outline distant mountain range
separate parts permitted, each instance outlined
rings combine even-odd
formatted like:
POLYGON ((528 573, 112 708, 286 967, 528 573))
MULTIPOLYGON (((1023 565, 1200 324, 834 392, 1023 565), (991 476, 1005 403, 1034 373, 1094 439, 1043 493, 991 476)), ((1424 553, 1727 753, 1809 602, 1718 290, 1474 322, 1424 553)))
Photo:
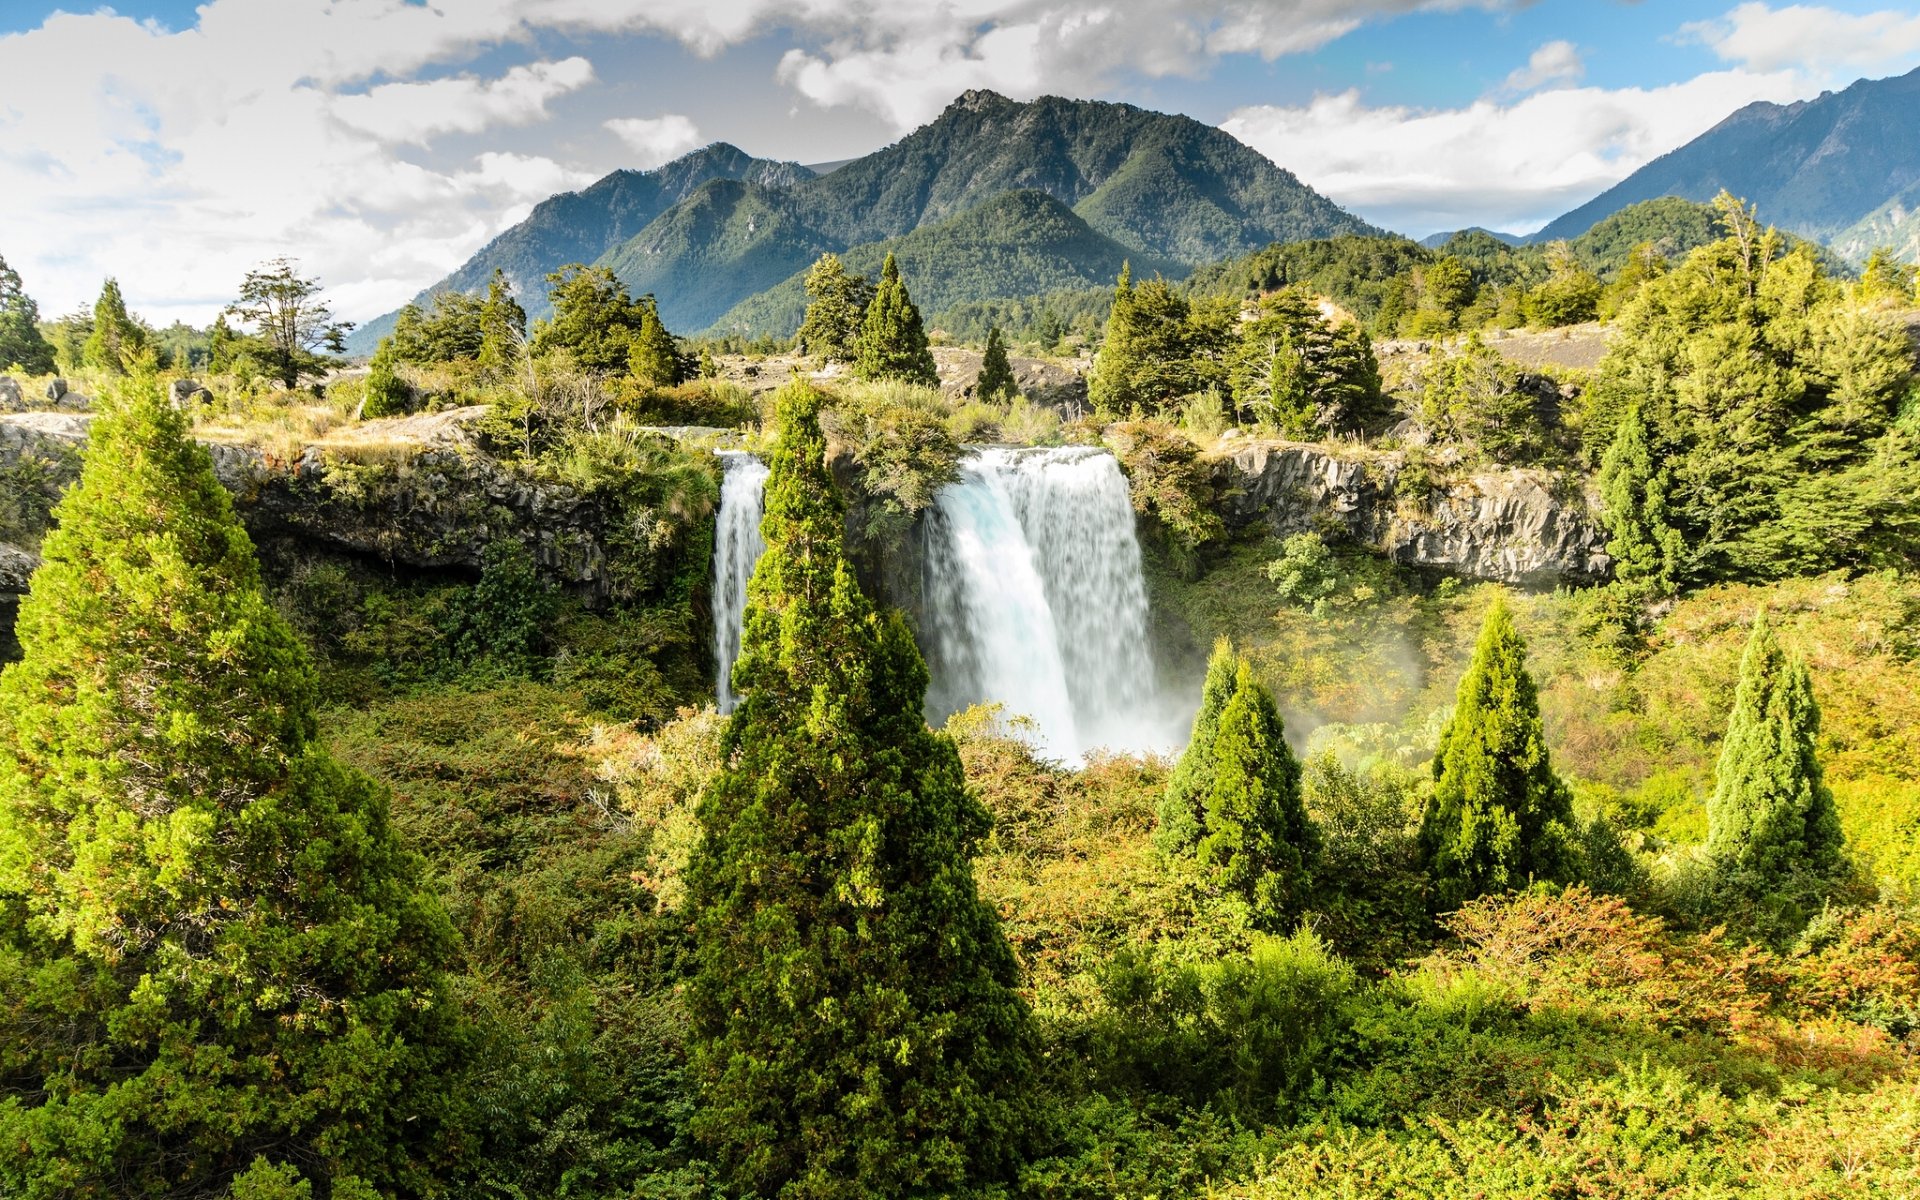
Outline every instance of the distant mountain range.
MULTIPOLYGON (((1048 97, 1022 104, 983 90, 957 99, 940 117, 890 146, 821 174, 797 164, 759 161, 730 146, 715 145, 652 172, 619 172, 582 191, 552 198, 419 298, 446 290, 478 291, 499 265, 532 316, 547 311, 544 274, 572 261, 611 266, 634 294, 653 293, 670 328, 683 334, 704 330, 724 318, 782 332, 791 303, 773 300, 734 317, 729 310, 796 275, 825 251, 845 252, 858 265, 885 253, 877 244, 893 242, 917 296, 937 292, 946 303, 1030 293, 1066 280, 1111 278, 1114 254, 1171 274, 1280 241, 1383 232, 1337 206, 1229 134, 1197 121, 1120 104, 1048 97), (931 246, 969 247, 965 271, 914 274, 912 258, 931 246), (1016 191, 1030 196, 996 205, 957 225, 953 219, 1016 191), (931 238, 909 244, 897 241, 924 229, 931 238)), ((351 347, 365 353, 392 326, 391 314, 358 330, 351 347)))
POLYGON ((1846 259, 1862 262, 1875 246, 1887 245, 1910 261, 1920 261, 1920 71, 1900 77, 1857 82, 1843 91, 1784 106, 1762 102, 1745 106, 1699 137, 1646 165, 1593 200, 1553 221, 1529 239, 1536 242, 1577 236, 1603 218, 1636 202, 1668 195, 1707 202, 1724 189, 1757 205, 1761 220, 1825 244, 1846 259))
POLYGON ((1525 245, 1528 239, 1524 236, 1508 234, 1478 226, 1472 226, 1461 230, 1436 232, 1419 240, 1418 245, 1428 249, 1437 249, 1456 237, 1469 234, 1483 234, 1509 246, 1525 245))

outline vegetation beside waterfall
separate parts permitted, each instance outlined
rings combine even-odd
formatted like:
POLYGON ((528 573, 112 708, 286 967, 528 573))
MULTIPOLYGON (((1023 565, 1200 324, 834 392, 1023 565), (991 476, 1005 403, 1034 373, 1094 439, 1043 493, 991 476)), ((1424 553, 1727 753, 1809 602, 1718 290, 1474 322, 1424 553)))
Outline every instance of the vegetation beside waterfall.
POLYGON ((808 352, 825 373, 784 393, 782 422, 743 373, 777 359, 671 336, 658 303, 589 268, 554 278, 552 318, 529 322, 505 282, 407 315, 367 375, 287 392, 238 328, 180 342, 103 297, 93 329, 42 334, 80 382, 126 406, 96 423, 82 482, 49 514, 58 462, 11 468, 2 516, 44 555, 0 693, 0 908, 0 1179, 25 1196, 75 1194, 131 1162, 147 1194, 617 1197, 1544 1194, 1835 1196, 1914 1191, 1920 1008, 1920 581, 1913 568, 1914 361, 1884 279, 1841 280, 1728 206, 1690 257, 1551 260, 1527 311, 1618 313, 1609 354, 1590 373, 1548 378, 1507 361, 1491 337, 1391 354, 1298 273, 1253 298, 1128 278, 1091 370, 1095 416, 1023 395, 1018 327, 966 378, 927 379, 933 346, 899 269, 876 287, 823 261, 808 352), (1020 714, 982 706, 925 729, 919 653, 859 568, 901 552, 972 442, 1107 444, 1129 474, 1165 665, 1200 711, 1178 761, 1095 752, 1073 767, 1047 760, 1020 714), (1527 593, 1391 563, 1327 521, 1302 531, 1226 522, 1225 453, 1303 436, 1335 454, 1392 462, 1410 509, 1487 466, 1522 464, 1570 497, 1591 488, 1618 569, 1606 586, 1527 593), (501 536, 470 564, 412 569, 266 527, 249 540, 189 436, 319 453, 313 496, 374 513, 423 474, 484 460, 544 503, 593 505, 611 550, 590 585, 555 570, 567 544, 501 536), (756 580, 735 718, 712 713, 706 633, 715 428, 772 457, 768 570, 756 580), (459 446, 444 461, 351 435, 458 413, 459 446), (213 396, 165 402, 155 364, 177 373, 219 345, 213 396))

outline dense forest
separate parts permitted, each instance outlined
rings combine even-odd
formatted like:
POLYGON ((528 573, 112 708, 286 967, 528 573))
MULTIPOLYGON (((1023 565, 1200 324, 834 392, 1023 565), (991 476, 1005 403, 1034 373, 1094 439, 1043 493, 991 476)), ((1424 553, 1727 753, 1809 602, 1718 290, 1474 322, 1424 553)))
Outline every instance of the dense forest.
POLYGON ((1045 1197, 1842 1197, 1920 1194, 1920 403, 1914 270, 1881 256, 1851 279, 1729 198, 1630 210, 1570 244, 1518 249, 1472 234, 1438 248, 1365 237, 1282 245, 1171 280, 1123 265, 1089 303, 976 309, 978 371, 944 378, 926 268, 906 253, 815 260, 791 348, 686 338, 605 265, 556 270, 536 321, 506 275, 402 310, 364 368, 341 369, 342 323, 296 262, 265 263, 210 329, 152 330, 109 280, 91 311, 49 321, 0 264, 0 360, 15 410, 0 417, 0 541, 31 565, 0 686, 0 1193, 10 1197, 1045 1197), (1024 714, 982 704, 928 726, 929 669, 899 580, 924 516, 977 443, 1104 448, 1126 473, 1164 674, 1192 717, 1178 753, 1047 758, 1024 714), (1406 519, 1516 472, 1603 531, 1605 582, 1528 590, 1398 561, 1329 519, 1293 532, 1225 519, 1237 453, 1298 445, 1392 475, 1406 519), (717 444, 764 459, 764 552, 749 587, 729 715, 712 704, 717 444), (1503 358, 1492 328, 1605 321, 1598 365, 1546 374, 1503 358), (1049 349, 1084 338, 1085 406, 1022 396, 1009 349, 1049 349), (54 416, 86 421, 72 454, 10 449, 54 416), (311 536, 328 519, 376 527, 362 550, 311 536), (565 517, 554 537, 515 523, 533 510, 565 517), (230 465, 243 450, 266 465, 235 489, 230 465), (1424 344, 1387 357, 1375 340, 1405 332, 1424 344))

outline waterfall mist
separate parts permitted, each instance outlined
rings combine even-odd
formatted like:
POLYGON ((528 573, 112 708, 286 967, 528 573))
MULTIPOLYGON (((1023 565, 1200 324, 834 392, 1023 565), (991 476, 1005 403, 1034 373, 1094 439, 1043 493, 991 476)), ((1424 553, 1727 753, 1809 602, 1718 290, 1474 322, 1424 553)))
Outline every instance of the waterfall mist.
POLYGON ((764 546, 760 530, 764 506, 764 487, 770 469, 754 455, 735 451, 719 451, 724 473, 716 524, 714 550, 713 619, 718 711, 731 713, 737 700, 731 688, 731 670, 739 655, 748 584, 764 546))
POLYGON ((1127 751, 1166 750, 1177 744, 1183 731, 1157 683, 1148 623, 1148 604, 1127 484, 1112 455, 1098 449, 1074 448, 979 449, 962 461, 960 481, 942 489, 925 523, 922 638, 933 664, 928 713, 937 721, 971 703, 993 701, 1035 722, 1041 750, 1071 763, 1098 746, 1127 751))

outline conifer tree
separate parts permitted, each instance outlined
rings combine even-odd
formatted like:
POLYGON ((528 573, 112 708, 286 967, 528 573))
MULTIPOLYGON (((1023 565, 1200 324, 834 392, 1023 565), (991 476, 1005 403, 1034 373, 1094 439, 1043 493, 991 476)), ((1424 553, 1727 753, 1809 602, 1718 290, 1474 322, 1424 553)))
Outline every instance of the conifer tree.
POLYGON ((1740 679, 1716 771, 1716 787, 1708 807, 1710 856, 1729 867, 1774 877, 1795 871, 1829 874, 1839 863, 1844 842, 1837 812, 1815 753, 1820 717, 1804 660, 1786 655, 1763 613, 1757 618, 1742 661, 1740 679))
POLYGON ((1001 330, 997 325, 990 328, 980 371, 976 382, 974 394, 977 399, 990 402, 1011 400, 1017 391, 1017 383, 1007 353, 1001 330))
POLYGON ((771 1197, 853 1198, 943 1194, 991 1178, 1009 1166, 1031 1114, 1021 1088, 1031 1064, 1025 1010, 1015 993, 1016 965, 992 911, 977 895, 969 861, 990 820, 966 787, 954 743, 926 728, 922 714, 927 671, 900 615, 877 613, 855 583, 843 546, 843 508, 826 467, 820 393, 794 383, 778 398, 780 440, 771 458, 763 530, 767 548, 753 579, 735 685, 744 694, 725 735, 726 768, 701 803, 703 839, 689 870, 697 955, 691 991, 702 1102, 694 1127, 738 1190, 771 1197))
POLYGON ((1220 717, 1235 692, 1239 659, 1229 639, 1217 638, 1207 664, 1200 707, 1195 716, 1188 744, 1174 767, 1158 811, 1156 840, 1163 852, 1170 854, 1188 851, 1203 837, 1206 805, 1214 786, 1214 748, 1220 717))
POLYGON ((85 366, 113 374, 124 374, 146 344, 145 330, 130 315, 116 279, 108 277, 94 306, 91 331, 82 350, 82 360, 85 366))
POLYGON ((1309 886, 1308 869, 1318 849, 1318 835, 1306 813, 1302 796, 1302 769, 1285 741, 1281 720, 1269 692, 1254 679, 1250 665, 1242 660, 1236 668, 1233 694, 1219 715, 1212 753, 1214 781, 1206 802, 1204 835, 1196 847, 1199 861, 1212 869, 1218 882, 1248 898, 1257 919, 1272 927, 1292 912, 1309 886))
POLYGON ((937 388, 939 377, 917 307, 913 304, 891 253, 884 262, 880 281, 868 306, 859 337, 856 373, 864 380, 895 379, 937 388))
POLYGON ((1450 909, 1476 896, 1525 886, 1530 880, 1564 880, 1572 874, 1573 821, 1570 793, 1551 768, 1534 683, 1525 667, 1525 645, 1504 602, 1496 602, 1485 619, 1470 665, 1458 688, 1454 712, 1444 727, 1433 764, 1435 782, 1418 837, 1439 906, 1450 909))
POLYGON ((397 373, 397 356, 394 337, 382 338, 370 360, 360 416, 368 420, 401 415, 409 409, 410 389, 397 373))
POLYGON ((526 312, 516 299, 502 269, 496 268, 489 282, 487 293, 480 310, 481 343, 477 355, 477 363, 483 371, 496 376, 506 376, 514 370, 526 339, 526 312))
POLYGON ((675 341, 659 318, 657 305, 652 296, 645 296, 638 303, 640 310, 638 324, 629 352, 629 370, 636 379, 655 387, 670 387, 680 382, 680 362, 675 341))
POLYGON ((1603 459, 1599 477, 1606 526, 1612 535, 1606 548, 1613 561, 1615 577, 1624 582, 1649 584, 1661 595, 1672 591, 1685 549, 1683 536, 1668 523, 1671 480, 1665 471, 1656 468, 1640 406, 1630 407, 1603 459))
POLYGON ((445 1031, 439 970, 453 942, 446 914, 419 890, 419 861, 396 842, 382 789, 333 761, 317 736, 311 662, 264 592, 250 542, 201 449, 151 374, 137 375, 94 424, 80 479, 62 500, 18 621, 23 657, 0 676, 0 1148, 0 1193, 17 1200, 81 1196, 216 1196, 260 1158, 300 1171, 326 1195, 417 1194, 438 1111, 445 1031))
POLYGON ((209 330, 209 351, 208 370, 210 374, 225 374, 235 369, 243 353, 243 340, 227 321, 223 310, 216 318, 209 330))
POLYGON ((866 278, 847 271, 839 256, 829 253, 823 255, 808 272, 803 284, 810 300, 797 339, 798 349, 824 366, 833 362, 853 363, 856 359, 861 328, 875 290, 866 278))
POLYGON ((39 311, 36 302, 24 291, 21 276, 0 257, 0 371, 15 367, 30 375, 49 374, 55 370, 54 349, 38 329, 39 311))

